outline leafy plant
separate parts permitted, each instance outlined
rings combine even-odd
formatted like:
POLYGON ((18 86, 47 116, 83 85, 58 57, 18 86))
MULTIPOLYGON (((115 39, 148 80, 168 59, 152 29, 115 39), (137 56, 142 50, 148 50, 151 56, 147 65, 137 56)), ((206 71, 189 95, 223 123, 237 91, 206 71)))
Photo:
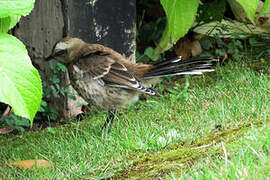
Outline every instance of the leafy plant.
MULTIPOLYGON (((154 50, 150 49, 147 49, 146 55, 152 59, 157 59, 158 55, 172 47, 178 40, 186 34, 191 27, 198 13, 198 17, 196 18, 197 26, 208 22, 221 21, 225 12, 226 4, 225 0, 220 1, 216 0, 214 2, 205 4, 199 6, 199 0, 160 0, 161 3, 165 11, 167 20, 167 24, 162 36, 160 42, 154 50), (199 10, 199 13, 196 12, 199 10)), ((246 14, 250 21, 254 23, 255 19, 255 15, 259 2, 262 3, 261 1, 257 0, 252 0, 248 1, 244 0, 226 0, 231 6, 233 12, 237 13, 238 10, 237 7, 241 7, 246 14)), ((266 0, 259 14, 260 15, 270 13, 270 0, 266 0)))
POLYGON ((175 42, 177 42, 179 38, 183 37, 188 31, 194 22, 199 4, 199 0, 169 0, 171 1, 165 0, 160 0, 161 3, 165 11, 167 18, 167 24, 160 41, 153 54, 153 58, 154 57, 163 52, 167 50, 173 46, 175 42))
MULTIPOLYGON (((231 5, 232 8, 234 8, 233 2, 236 1, 238 3, 239 3, 246 13, 249 19, 253 22, 254 22, 255 18, 255 16, 256 10, 258 6, 259 0, 247 0, 249 1, 245 0, 228 0, 228 1, 231 5)), ((237 9, 236 10, 237 12, 237 9)))
POLYGON ((259 16, 264 15, 262 14, 267 14, 268 13, 269 15, 270 11, 270 0, 265 0, 264 5, 261 10, 259 14, 259 16))
POLYGON ((153 56, 154 49, 152 47, 148 47, 144 50, 143 54, 142 54, 137 51, 136 54, 136 60, 140 62, 143 62, 148 60, 149 59, 153 59, 151 60, 156 61, 162 59, 161 55, 153 56))
POLYGON ((266 39, 261 39, 257 37, 252 37, 248 39, 248 43, 250 44, 251 48, 249 52, 253 53, 257 56, 254 57, 257 59, 263 58, 261 57, 266 57, 266 59, 269 59, 270 57, 270 38, 266 39))
POLYGON ((64 74, 62 73, 67 71, 66 66, 60 63, 55 61, 51 61, 49 66, 51 71, 50 76, 47 80, 43 81, 43 90, 44 92, 43 97, 39 111, 38 116, 37 114, 36 119, 43 119, 45 118, 49 120, 56 120, 58 117, 58 113, 57 109, 54 108, 49 106, 47 102, 50 98, 59 98, 66 95, 70 98, 75 100, 76 98, 66 86, 61 85, 61 76, 64 74))
POLYGON ((10 105, 14 109, 14 113, 25 118, 30 119, 31 125, 32 125, 34 117, 39 108, 41 102, 42 92, 42 87, 40 77, 37 70, 33 66, 29 57, 26 49, 22 42, 13 36, 5 33, 19 21, 20 16, 24 16, 30 13, 33 8, 34 4, 34 0, 21 0, 9 1, 0 1, 0 22, 1 27, 0 38, 0 82, 1 86, 0 91, 0 101, 10 105))
POLYGON ((243 43, 245 42, 243 42, 238 39, 233 39, 225 41, 220 37, 222 33, 225 30, 220 30, 213 38, 207 37, 202 38, 200 41, 202 48, 207 51, 205 51, 199 55, 202 56, 216 56, 222 58, 228 55, 232 58, 236 60, 240 60, 244 55, 243 48, 244 48, 243 43))
POLYGON ((13 128, 18 130, 19 132, 23 132, 26 130, 23 128, 28 127, 30 127, 30 123, 29 119, 24 118, 19 116, 17 116, 14 114, 11 115, 7 117, 3 117, 3 120, 6 125, 13 128))
POLYGON ((198 23, 196 26, 203 24, 208 23, 212 21, 221 21, 224 15, 226 8, 226 1, 224 0, 214 0, 213 2, 209 3, 204 3, 200 5, 199 4, 198 11, 196 19, 197 24, 198 23))
POLYGON ((0 24, 1 22, 0 28, 0 32, 4 32, 4 33, 8 32, 8 30, 14 27, 20 19, 20 16, 16 15, 11 15, 13 16, 10 16, 2 18, 1 19, 0 24))
POLYGON ((67 93, 69 93, 69 91, 67 88, 60 85, 60 78, 63 72, 66 72, 66 67, 62 64, 58 62, 52 61, 50 63, 51 76, 47 79, 49 80, 43 82, 44 92, 44 97, 49 98, 52 96, 55 98, 59 98, 61 93, 63 95, 65 95, 67 93))

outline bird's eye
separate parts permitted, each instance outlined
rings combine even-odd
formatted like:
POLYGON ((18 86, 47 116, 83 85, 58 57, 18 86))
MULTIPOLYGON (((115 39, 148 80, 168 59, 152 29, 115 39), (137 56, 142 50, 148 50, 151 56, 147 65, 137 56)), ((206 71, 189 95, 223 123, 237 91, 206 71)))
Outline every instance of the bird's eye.
POLYGON ((61 50, 55 53, 55 56, 60 56, 66 53, 67 52, 66 48, 65 50, 61 50))

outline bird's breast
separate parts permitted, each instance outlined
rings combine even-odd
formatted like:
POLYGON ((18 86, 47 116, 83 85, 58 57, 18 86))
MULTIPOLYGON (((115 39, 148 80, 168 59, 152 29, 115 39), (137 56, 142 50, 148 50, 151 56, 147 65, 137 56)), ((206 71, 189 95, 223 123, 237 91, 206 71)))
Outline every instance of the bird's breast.
POLYGON ((138 100, 139 95, 137 91, 133 90, 116 87, 107 86, 102 79, 103 78, 95 79, 88 73, 81 71, 76 65, 69 73, 72 86, 82 98, 86 100, 89 104, 97 106, 103 109, 111 109, 116 107, 128 105, 133 103, 138 100))

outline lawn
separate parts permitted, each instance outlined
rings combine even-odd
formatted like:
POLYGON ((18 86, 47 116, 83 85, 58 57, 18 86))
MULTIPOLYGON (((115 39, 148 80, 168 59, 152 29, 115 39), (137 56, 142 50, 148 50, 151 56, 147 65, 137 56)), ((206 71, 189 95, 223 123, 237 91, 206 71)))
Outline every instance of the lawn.
POLYGON ((270 176, 270 87, 270 63, 250 61, 243 63, 230 63, 222 67, 218 67, 216 71, 203 76, 199 76, 162 84, 157 87, 163 95, 156 97, 147 98, 125 109, 121 109, 121 114, 117 118, 111 132, 101 135, 100 130, 106 118, 106 112, 95 113, 80 122, 72 121, 66 125, 37 132, 29 132, 18 135, 0 136, 0 146, 0 179, 97 179, 111 177, 116 179, 127 178, 142 179, 155 178, 176 179, 180 178, 187 179, 193 178, 198 179, 237 179, 241 178, 254 179, 264 179, 270 176), (54 167, 34 170, 24 170, 8 165, 9 163, 29 159, 44 159, 54 163, 54 167))

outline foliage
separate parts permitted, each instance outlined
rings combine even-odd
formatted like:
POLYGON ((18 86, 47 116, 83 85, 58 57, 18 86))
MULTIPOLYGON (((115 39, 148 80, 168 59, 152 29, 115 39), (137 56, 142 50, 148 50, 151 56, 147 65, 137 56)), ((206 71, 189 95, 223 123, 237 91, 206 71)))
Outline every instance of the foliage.
POLYGON ((198 24, 202 24, 207 23, 213 21, 221 21, 224 15, 226 8, 226 1, 224 0, 216 0, 210 3, 206 3, 199 5, 198 9, 197 18, 196 16, 196 21, 198 24))
POLYGON ((213 37, 215 36, 215 34, 219 33, 220 37, 223 38, 247 38, 253 35, 260 35, 269 34, 269 31, 265 29, 258 27, 255 26, 251 24, 245 24, 235 20, 224 20, 224 19, 220 22, 210 22, 206 24, 203 24, 199 26, 194 28, 193 31, 197 33, 213 37))
MULTIPOLYGON (((243 42, 235 38, 236 39, 232 38, 234 39, 224 41, 222 38, 225 35, 222 33, 226 33, 228 31, 228 27, 226 26, 221 26, 220 28, 216 28, 216 32, 212 37, 206 36, 203 37, 200 41, 200 43, 202 47, 205 51, 200 54, 200 56, 213 56, 223 58, 223 57, 227 57, 228 55, 232 58, 236 60, 242 60, 240 59, 244 56, 243 49, 243 42)), ((232 34, 231 37, 234 37, 232 34)))
POLYGON ((160 16, 157 20, 146 23, 144 17, 146 12, 144 11, 143 10, 142 17, 137 16, 138 21, 137 24, 136 42, 138 45, 146 44, 150 47, 148 47, 143 50, 143 52, 139 52, 141 48, 139 46, 137 47, 136 56, 136 61, 139 62, 145 62, 151 59, 154 61, 163 59, 162 54, 161 55, 153 56, 154 52, 154 48, 150 46, 149 42, 154 42, 153 44, 158 41, 160 37, 161 37, 166 25, 166 18, 160 16))
POLYGON ((153 58, 154 57, 172 47, 175 42, 186 34, 193 23, 194 20, 197 12, 197 9, 199 5, 199 0, 170 0, 172 1, 165 0, 161 0, 161 3, 165 11, 167 18, 167 24, 159 44, 156 48, 153 54, 153 58))
MULTIPOLYGON (((138 26, 139 27, 137 28, 141 30, 137 33, 136 42, 142 43, 145 42, 154 41, 158 40, 161 36, 165 27, 166 23, 166 18, 162 17, 160 17, 156 20, 142 25, 144 23, 145 19, 142 19, 145 17, 137 17, 139 22, 137 22, 138 26)), ((144 10, 143 12, 145 12, 144 10)))
POLYGON ((67 71, 66 66, 58 62, 54 61, 50 61, 50 68, 51 72, 49 77, 48 78, 48 79, 43 81, 43 92, 44 92, 43 96, 43 100, 42 100, 38 115, 37 114, 36 119, 42 119, 55 120, 58 118, 58 110, 48 105, 48 101, 51 99, 59 98, 66 95, 70 98, 75 100, 75 96, 69 91, 71 90, 66 87, 61 85, 61 76, 63 76, 63 73, 67 71))
POLYGON ((46 98, 50 98, 51 96, 55 98, 59 98, 60 96, 60 94, 65 95, 66 92, 67 94, 67 90, 65 87, 61 87, 60 82, 61 82, 60 78, 62 74, 63 73, 67 71, 66 67, 62 64, 58 62, 54 61, 52 61, 51 60, 50 65, 51 74, 47 81, 45 81, 43 82, 44 92, 44 97, 46 98))
POLYGON ((259 16, 266 14, 269 14, 270 12, 270 0, 265 0, 264 5, 260 12, 259 16))
MULTIPOLYGON (((50 69, 50 75, 46 80, 42 81, 43 91, 43 97, 38 112, 35 117, 35 120, 47 120, 49 124, 52 121, 59 119, 58 110, 50 105, 51 98, 52 99, 61 98, 61 96, 67 96, 70 98, 75 100, 75 96, 71 93, 69 88, 62 85, 61 84, 61 77, 63 77, 63 73, 67 72, 66 66, 56 61, 50 61, 49 65, 50 69)), ((25 118, 22 118, 13 114, 11 116, 7 117, 3 117, 3 124, 14 128, 21 132, 23 132, 25 127, 29 128, 29 120, 25 118)), ((44 124, 44 121, 40 122, 44 124)))
POLYGON ((137 50, 136 55, 136 60, 140 62, 143 62, 148 60, 149 59, 153 59, 151 60, 156 61, 162 59, 161 55, 153 56, 154 50, 152 47, 147 47, 144 51, 143 55, 142 53, 141 55, 137 50))
MULTIPOLYGON (((262 3, 261 1, 257 0, 246 1, 244 0, 215 0, 210 3, 201 3, 199 6, 199 1, 195 0, 190 1, 182 0, 160 0, 162 6, 165 12, 166 16, 167 23, 165 28, 163 31, 161 39, 159 43, 156 48, 146 47, 143 53, 137 53, 139 58, 146 59, 147 57, 153 60, 156 60, 161 58, 159 54, 170 48, 182 37, 186 34, 193 24, 193 25, 197 32, 203 32, 205 35, 207 30, 212 34, 217 34, 211 31, 216 31, 215 26, 224 25, 224 24, 230 26, 230 31, 226 31, 229 33, 234 32, 239 32, 243 34, 252 34, 252 33, 256 34, 266 33, 267 30, 250 24, 250 25, 241 24, 240 22, 235 22, 229 21, 222 19, 226 10, 226 3, 229 3, 237 19, 240 10, 247 14, 247 18, 252 22, 256 21, 255 20, 255 13, 257 19, 261 14, 270 14, 270 0, 266 0, 260 12, 256 12, 259 2, 262 3), (219 24, 216 21, 220 21, 219 24), (198 16, 195 18, 196 14, 198 16)), ((142 29, 150 29, 147 34, 141 31, 142 34, 140 39, 148 40, 152 40, 156 41, 157 37, 156 36, 160 35, 160 29, 164 29, 159 27, 159 30, 155 30, 155 27, 162 17, 159 17, 156 21, 150 22, 142 26, 142 29)), ((264 23, 270 18, 264 18, 266 19, 256 20, 264 23)), ((148 1, 144 3, 146 3, 148 8, 150 2, 148 1)), ((138 28, 140 28, 143 23, 140 22, 138 28)), ((143 17, 145 14, 143 12, 143 17)))
POLYGON ((14 110, 15 114, 19 115, 26 118, 30 119, 32 125, 34 116, 39 108, 41 101, 42 94, 42 90, 41 81, 37 70, 33 66, 29 57, 26 49, 22 42, 21 42, 16 38, 12 36, 4 33, 6 32, 15 25, 21 15, 25 15, 29 14, 32 9, 34 5, 34 0, 16 0, 12 1, 0 1, 0 19, 1 23, 0 46, 0 82, 1 86, 0 93, 0 101, 9 104, 14 110))
POLYGON ((249 48, 249 52, 253 53, 254 55, 255 53, 255 58, 258 59, 264 60, 260 58, 270 59, 270 39, 264 39, 256 37, 252 37, 248 39, 248 43, 250 44, 251 48, 250 50, 249 48))
POLYGON ((200 43, 201 43, 203 49, 205 50, 207 50, 199 55, 202 56, 216 56, 221 58, 226 57, 227 57, 228 54, 232 59, 238 60, 240 60, 243 58, 244 54, 243 52, 242 54, 243 49, 243 45, 241 41, 236 39, 232 39, 230 42, 226 43, 219 37, 217 36, 215 36, 214 41, 206 37, 202 39, 201 39, 200 43))
POLYGON ((21 16, 25 16, 29 14, 31 11, 33 9, 35 0, 15 0, 11 1, 3 0, 4 1, 0 1, 0 32, 4 32, 5 33, 10 29, 15 26, 20 19, 21 16))
POLYGON ((24 118, 19 116, 17 116, 14 114, 11 115, 7 117, 3 117, 3 120, 6 125, 13 128, 18 130, 19 132, 23 132, 26 130, 23 128, 27 127, 31 127, 29 126, 31 125, 29 119, 24 118))
POLYGON ((28 15, 31 11, 33 9, 35 0, 13 0, 11 1, 7 0, 3 0, 1 1, 0 2, 0 16, 1 18, 10 16, 11 15, 15 15, 24 16, 28 15))
POLYGON ((8 32, 8 30, 14 27, 20 19, 21 16, 16 15, 12 15, 7 17, 1 18, 0 23, 0 32, 4 32, 4 33, 8 32))
POLYGON ((247 13, 248 17, 251 21, 252 23, 253 21, 254 23, 255 17, 256 10, 258 6, 259 0, 247 0, 249 1, 245 0, 228 0, 228 1, 232 6, 233 1, 237 1, 245 11, 247 13))
POLYGON ((258 6, 257 7, 254 15, 254 19, 251 19, 249 15, 245 10, 245 8, 240 5, 236 0, 229 0, 230 6, 232 11, 234 15, 236 20, 248 25, 252 27, 250 29, 252 30, 258 27, 262 28, 269 32, 270 28, 270 8, 268 7, 269 2, 268 1, 270 0, 265 1, 265 3, 260 0, 259 0, 257 4, 254 4, 258 6))
POLYGON ((0 82, 1 86, 0 93, 0 101, 9 104, 13 108, 15 113, 23 117, 33 120, 35 114, 39 108, 41 100, 42 94, 42 90, 41 81, 37 70, 32 66, 31 61, 23 44, 16 38, 12 36, 7 34, 1 33, 0 36, 0 82))
MULTIPOLYGON (((214 27, 202 29, 195 29, 196 32, 204 32, 203 34, 207 34, 209 36, 204 36, 200 41, 201 46, 205 50, 199 56, 217 56, 221 59, 229 57, 235 60, 242 60, 244 56, 254 57, 252 58, 257 59, 262 57, 266 57, 270 55, 269 47, 270 36, 264 33, 260 34, 254 31, 249 33, 247 32, 239 31, 242 27, 237 23, 239 29, 237 31, 235 26, 232 27, 230 23, 222 23, 214 27)), ((246 27, 245 31, 250 31, 246 27)))

